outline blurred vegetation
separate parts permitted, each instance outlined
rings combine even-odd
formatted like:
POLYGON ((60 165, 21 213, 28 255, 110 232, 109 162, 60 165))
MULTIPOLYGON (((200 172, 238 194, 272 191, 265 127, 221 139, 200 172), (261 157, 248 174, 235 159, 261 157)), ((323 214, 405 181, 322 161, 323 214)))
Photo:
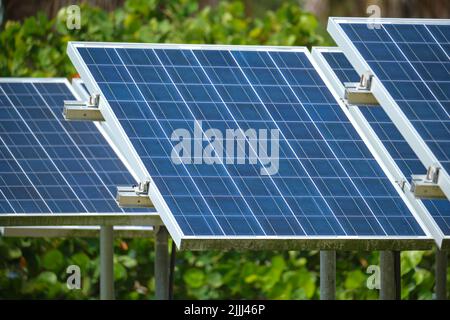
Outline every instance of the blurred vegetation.
POLYGON ((165 42, 176 43, 238 44, 296 45, 307 46, 323 44, 323 32, 318 33, 318 22, 314 16, 304 12, 294 3, 288 2, 275 11, 268 11, 260 18, 246 16, 243 2, 223 2, 214 8, 208 7, 199 10, 196 1, 189 0, 173 1, 145 0, 128 0, 123 7, 111 12, 106 12, 98 8, 89 7, 85 4, 81 5, 81 21, 82 25, 80 30, 69 30, 66 26, 66 8, 61 9, 55 20, 50 20, 42 14, 26 19, 23 23, 8 21, 0 36, 0 73, 4 76, 31 76, 36 77, 69 76, 74 75, 75 71, 66 54, 67 42, 76 40, 83 41, 105 41, 161 43, 165 42))
MULTIPOLYGON (((301 46, 326 45, 330 43, 314 16, 305 12, 294 2, 287 2, 275 11, 268 11, 257 17, 246 17, 244 5, 240 2, 221 2, 217 7, 198 9, 196 1, 127 0, 124 7, 109 13, 85 5, 81 6, 81 30, 68 30, 65 23, 66 13, 63 8, 54 21, 41 14, 27 19, 22 23, 8 21, 0 35, 0 72, 2 76, 27 77, 72 77, 76 73, 66 54, 67 42, 76 40, 85 41, 98 41, 198 43, 278 45, 301 46)), ((319 282, 319 255, 317 251, 303 252, 223 252, 210 251, 206 252, 180 252, 177 258, 175 278, 175 298, 214 299, 238 298, 253 299, 317 299, 319 282)), ((95 299, 99 296, 99 248, 97 239, 0 239, 0 298, 72 298, 95 299), (80 266, 82 273, 82 290, 68 290, 66 286, 66 267, 72 264, 80 266)), ((154 294, 153 264, 154 260, 153 239, 122 240, 118 238, 115 242, 115 276, 117 297, 125 299, 152 299, 154 294)), ((361 253, 339 252, 337 264, 337 295, 339 299, 377 299, 378 291, 366 289, 367 267, 378 262, 378 253, 361 253)), ((403 298, 426 299, 431 297, 434 281, 431 271, 434 259, 431 252, 402 252, 403 298)))
MULTIPOLYGON (((200 252, 178 252, 176 264, 174 294, 177 299, 319 299, 319 255, 317 251, 298 251, 281 252, 255 251, 237 252, 233 251, 223 252, 214 251, 200 252)), ((99 245, 97 239, 0 239, 0 299, 26 298, 51 299, 97 299, 99 295, 99 245), (68 290, 66 286, 66 268, 71 264, 79 265, 82 275, 82 290, 68 290)), ((154 244, 152 239, 115 239, 115 264, 114 268, 116 296, 122 299, 154 299, 154 244)), ((368 277, 366 273, 367 267, 378 263, 378 253, 337 252, 337 299, 378 299, 378 290, 369 290, 366 285, 368 277)), ((433 269, 434 257, 432 252, 412 252, 402 252, 402 299, 431 299, 434 285, 433 269)))

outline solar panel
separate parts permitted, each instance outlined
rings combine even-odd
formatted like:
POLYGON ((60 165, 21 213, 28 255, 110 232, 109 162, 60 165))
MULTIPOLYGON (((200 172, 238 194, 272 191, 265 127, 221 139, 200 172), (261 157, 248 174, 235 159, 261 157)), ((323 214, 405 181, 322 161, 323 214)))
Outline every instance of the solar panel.
POLYGON ((316 70, 306 49, 235 47, 70 43, 68 53, 90 91, 102 92, 101 109, 125 144, 134 146, 129 155, 141 160, 141 166, 136 171, 142 180, 151 177, 150 195, 164 222, 178 246, 203 248, 215 245, 222 248, 228 240, 299 240, 331 237, 335 239, 378 239, 423 237, 425 233, 379 165, 316 70), (241 138, 246 157, 235 159, 227 157, 240 152, 227 134, 227 129, 261 133, 265 140, 248 133, 241 138), (260 151, 259 141, 278 142, 279 166, 273 173, 266 160, 275 149, 260 151), (176 150, 182 140, 193 147, 190 155, 176 150), (220 144, 231 146, 224 157, 220 155, 220 144), (216 241, 195 241, 207 239, 216 241))
MULTIPOLYGON (((76 99, 66 79, 16 79, 2 78, 0 82, 0 172, 0 214, 6 215, 25 214, 75 214, 82 213, 126 215, 138 211, 134 209, 120 209, 115 202, 116 185, 128 185, 136 183, 107 142, 98 131, 93 123, 64 121, 62 114, 63 101, 76 99)), ((153 212, 145 209, 139 213, 153 212)))
POLYGON ((347 83, 352 83, 360 81, 360 77, 343 53, 337 48, 333 50, 333 48, 326 48, 325 51, 319 51, 326 61, 336 76, 342 84, 347 83))
POLYGON ((440 184, 445 194, 450 198, 450 93, 450 20, 402 19, 382 19, 372 20, 357 18, 330 18, 328 30, 359 73, 370 71, 375 77, 372 91, 377 99, 417 154, 426 167, 437 164, 442 168, 440 184))
MULTIPOLYGON (((414 174, 419 174, 425 170, 425 168, 409 145, 395 126, 381 106, 372 106, 358 106, 360 111, 386 149, 390 156, 395 162, 402 174, 404 179, 408 179, 414 174)), ((349 82, 359 82, 359 76, 353 68, 341 50, 337 48, 313 48, 313 55, 320 66, 325 73, 330 72, 334 74, 327 74, 330 79, 339 79, 335 83, 335 88, 339 91, 344 91, 344 83, 349 82)), ((428 212, 436 222, 444 237, 450 236, 450 202, 445 200, 422 200, 422 201, 428 212)))
POLYGON ((15 160, 9 149, 2 138, 0 138, 0 152, 2 168, 1 169, 1 178, 0 194, 2 198, 1 204, 2 213, 32 212, 41 213, 49 210, 45 201, 34 187, 30 187, 32 183, 19 165, 15 160))

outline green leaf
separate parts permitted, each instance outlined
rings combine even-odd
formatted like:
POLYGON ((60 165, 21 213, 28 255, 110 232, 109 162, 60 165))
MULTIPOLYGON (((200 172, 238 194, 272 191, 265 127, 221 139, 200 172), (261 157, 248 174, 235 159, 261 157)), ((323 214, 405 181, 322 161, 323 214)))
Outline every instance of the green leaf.
POLYGON ((125 267, 121 264, 119 263, 115 263, 114 266, 114 278, 116 281, 126 279, 127 277, 127 271, 125 267))
POLYGON ((221 274, 217 272, 213 272, 213 273, 208 274, 207 279, 208 284, 213 288, 219 288, 223 283, 221 274))
POLYGON ((7 250, 7 259, 10 260, 14 260, 20 258, 22 256, 22 252, 20 248, 16 247, 9 247, 7 250))
POLYGON ((79 252, 81 253, 77 253, 72 256, 71 259, 72 264, 79 266, 82 271, 87 270, 89 263, 90 265, 91 260, 85 253, 79 252))
POLYGON ((125 267, 129 269, 131 268, 135 268, 137 265, 137 260, 128 256, 124 255, 118 257, 118 262, 119 262, 125 267))
POLYGON ((248 283, 256 282, 259 278, 260 277, 256 274, 253 274, 246 276, 244 279, 245 282, 248 283))
POLYGON ((416 269, 414 273, 413 278, 416 284, 416 285, 420 285, 424 280, 427 275, 427 271, 422 269, 416 269))
POLYGON ((358 289, 364 287, 366 283, 367 277, 362 271, 358 270, 354 270, 347 273, 346 278, 344 283, 344 287, 347 289, 352 290, 358 289))
POLYGON ((54 249, 49 251, 44 255, 42 262, 42 266, 46 269, 52 271, 58 272, 59 271, 63 268, 65 263, 63 254, 58 250, 54 249))
POLYGON ((311 272, 304 268, 299 271, 297 275, 299 280, 298 281, 298 287, 302 288, 305 294, 306 298, 311 299, 313 296, 316 290, 316 279, 317 277, 315 273, 311 272))
POLYGON ((196 269, 188 269, 185 273, 183 277, 184 280, 187 285, 193 288, 199 288, 203 286, 205 281, 205 277, 204 273, 200 270, 196 269))
POLYGON ((412 270, 416 268, 421 261, 424 254, 424 252, 422 251, 402 251, 401 254, 401 266, 402 266, 401 270, 401 274, 404 275, 408 273, 412 270))
POLYGON ((271 262, 271 266, 268 273, 264 276, 264 287, 263 285, 264 290, 269 290, 279 281, 282 274, 286 266, 283 256, 279 255, 278 255, 274 257, 273 257, 271 262))
POLYGON ((45 271, 45 272, 40 273, 38 277, 36 278, 37 282, 48 285, 53 285, 57 283, 58 281, 57 277, 55 273, 49 271, 45 271))

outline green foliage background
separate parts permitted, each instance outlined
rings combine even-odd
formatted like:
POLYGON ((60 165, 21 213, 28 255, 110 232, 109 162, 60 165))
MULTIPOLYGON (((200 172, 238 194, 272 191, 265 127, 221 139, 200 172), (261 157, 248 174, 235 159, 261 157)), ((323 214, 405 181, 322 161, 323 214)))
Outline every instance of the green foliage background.
MULTIPOLYGON (((242 2, 222 2, 216 7, 199 9, 196 1, 127 0, 124 7, 109 13, 97 8, 81 5, 82 29, 69 31, 66 26, 66 10, 62 8, 56 19, 50 20, 42 14, 27 19, 22 23, 8 21, 0 34, 0 76, 29 77, 73 77, 76 72, 66 54, 67 42, 75 40, 86 41, 100 41, 241 44, 302 46, 327 45, 332 43, 313 15, 304 12, 295 2, 287 2, 275 11, 267 11, 262 16, 256 17, 247 16, 242 2)), ((179 252, 177 259, 175 281, 175 298, 214 299, 228 298, 239 299, 318 299, 319 256, 317 251, 303 252, 210 252, 179 252)), ((99 294, 99 248, 97 239, 0 239, 0 298, 63 298, 96 299, 99 294), (80 265, 82 273, 82 290, 67 290, 65 283, 67 276, 64 269, 71 264, 80 265)), ((126 299, 152 299, 154 294, 153 262, 154 256, 152 239, 136 239, 130 240, 116 239, 115 244, 115 265, 116 297, 126 299)), ((337 266, 337 295, 339 299, 377 299, 378 291, 366 289, 366 266, 378 263, 378 253, 361 253, 339 252, 337 266)), ((434 260, 432 252, 402 252, 403 298, 430 299, 435 281, 431 272, 434 260)))

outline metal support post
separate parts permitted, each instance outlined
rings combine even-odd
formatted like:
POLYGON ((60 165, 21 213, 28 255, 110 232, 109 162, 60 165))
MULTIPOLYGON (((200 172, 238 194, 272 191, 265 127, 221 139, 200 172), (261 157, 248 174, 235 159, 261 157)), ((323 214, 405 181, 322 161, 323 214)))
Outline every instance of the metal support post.
POLYGON ((320 300, 334 300, 336 297, 335 291, 336 291, 336 251, 320 251, 320 300))
POLYGON ((442 251, 436 248, 435 273, 435 291, 437 300, 447 300, 447 277, 448 255, 448 251, 442 251))
POLYGON ((160 226, 155 232, 155 291, 156 299, 161 300, 167 300, 169 297, 169 275, 170 263, 168 247, 168 231, 164 226, 160 226))
POLYGON ((176 246, 174 241, 172 241, 171 251, 170 262, 169 284, 169 300, 173 300, 174 288, 175 269, 176 259, 176 246))
POLYGON ((114 243, 114 233, 113 226, 101 226, 100 235, 100 263, 101 267, 100 278, 100 296, 101 300, 114 300, 114 243))
POLYGON ((380 298, 382 300, 396 300, 401 298, 401 280, 400 257, 400 251, 380 251, 380 275, 381 279, 380 298))

